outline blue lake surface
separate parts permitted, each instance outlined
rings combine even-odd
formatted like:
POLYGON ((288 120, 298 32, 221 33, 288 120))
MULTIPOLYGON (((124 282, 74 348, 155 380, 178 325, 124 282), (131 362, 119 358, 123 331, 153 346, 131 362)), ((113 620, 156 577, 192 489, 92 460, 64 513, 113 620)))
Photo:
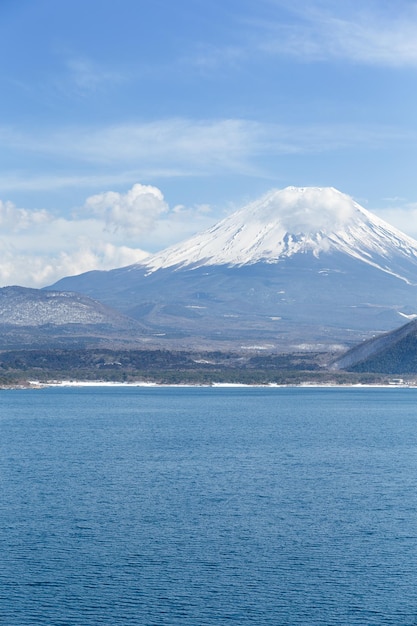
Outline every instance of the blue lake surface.
POLYGON ((0 623, 7 626, 138 625, 150 626, 285 625, 417 625, 417 389, 197 388, 51 388, 0 392, 0 623))

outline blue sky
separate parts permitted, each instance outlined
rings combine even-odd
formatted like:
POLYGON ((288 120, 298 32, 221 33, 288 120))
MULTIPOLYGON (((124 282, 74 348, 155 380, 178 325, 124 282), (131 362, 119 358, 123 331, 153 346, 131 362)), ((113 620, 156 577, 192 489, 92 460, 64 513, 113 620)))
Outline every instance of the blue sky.
POLYGON ((0 284, 45 285, 64 275, 124 265, 140 259, 145 251, 156 251, 199 230, 273 188, 296 186, 334 186, 414 237, 417 232, 417 2, 408 0, 227 0, 152 0, 1 0, 0 7, 1 96, 0 105, 0 284))

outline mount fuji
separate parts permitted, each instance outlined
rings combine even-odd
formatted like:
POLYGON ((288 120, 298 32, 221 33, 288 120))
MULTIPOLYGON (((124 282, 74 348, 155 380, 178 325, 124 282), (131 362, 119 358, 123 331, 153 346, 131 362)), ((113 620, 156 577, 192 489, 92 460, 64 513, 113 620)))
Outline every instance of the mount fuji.
POLYGON ((298 350, 343 349, 383 331, 389 331, 417 316, 417 242, 363 208, 351 198, 333 188, 288 188, 271 192, 227 217, 213 227, 163 251, 148 257, 142 263, 106 272, 95 271, 58 281, 50 288, 86 294, 140 321, 154 334, 180 347, 218 347, 277 351, 298 350))

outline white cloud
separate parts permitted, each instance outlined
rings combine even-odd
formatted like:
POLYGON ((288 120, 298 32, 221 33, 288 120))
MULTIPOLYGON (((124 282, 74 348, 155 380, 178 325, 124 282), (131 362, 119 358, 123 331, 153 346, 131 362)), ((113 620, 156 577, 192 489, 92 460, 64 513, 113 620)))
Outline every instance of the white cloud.
MULTIPOLYGON (((109 243, 92 242, 83 246, 75 246, 72 250, 70 245, 69 250, 51 254, 48 250, 34 252, 32 251, 27 252, 14 246, 4 246, 0 239, 0 282, 2 286, 15 284, 32 287, 42 287, 55 282, 64 276, 73 275, 96 269, 104 270, 128 265, 143 260, 146 256, 145 252, 122 246, 115 246, 109 243)), ((53 234, 53 227, 50 233, 53 234)))
POLYGON ((64 218, 44 210, 29 210, 16 207, 13 203, 0 201, 0 286, 15 284, 33 287, 40 287, 51 284, 63 277, 97 269, 106 270, 142 261, 149 254, 142 249, 159 245, 159 249, 188 236, 211 223, 210 209, 206 206, 190 207, 177 206, 169 209, 161 191, 154 186, 136 184, 124 194, 108 191, 87 198, 83 207, 74 213, 72 218, 64 218))
POLYGON ((25 230, 31 227, 47 222, 50 218, 46 210, 37 210, 31 211, 26 209, 18 208, 11 202, 9 201, 4 202, 0 200, 0 228, 2 231, 7 230, 14 232, 25 230))
POLYGON ((287 187, 287 188, 270 191, 262 198, 246 206, 245 210, 247 221, 258 220, 263 224, 266 220, 273 224, 278 221, 283 231, 296 235, 302 234, 307 235, 313 235, 320 231, 331 232, 338 228, 346 226, 354 217, 356 209, 354 202, 351 197, 333 188, 306 187, 302 188, 287 187))
MULTIPOLYGON (((326 231, 335 229, 349 222, 354 215, 355 209, 352 199, 348 195, 338 192, 331 188, 320 189, 316 188, 307 188, 294 192, 294 188, 287 188, 277 192, 276 197, 279 203, 279 216, 281 224, 288 233, 314 233, 321 230, 326 231)), ((277 205, 273 201, 270 208, 275 215, 277 205)))
POLYGON ((76 274, 95 269, 106 270, 138 262, 147 256, 147 252, 134 245, 125 243, 124 238, 128 229, 130 239, 136 234, 147 232, 155 225, 158 215, 166 209, 162 194, 158 189, 140 185, 136 185, 124 195, 109 192, 87 199, 86 203, 89 209, 86 216, 74 215, 72 219, 66 219, 44 210, 30 210, 16 207, 13 203, 0 201, 0 281, 1 285, 12 284, 37 287, 52 283, 64 276, 76 274), (123 234, 115 232, 119 229, 123 230, 123 234))
POLYGON ((160 216, 168 211, 168 207, 159 188, 147 185, 135 184, 126 194, 110 191, 92 196, 87 199, 85 205, 86 212, 98 217, 104 221, 108 229, 113 231, 122 230, 130 237, 148 232, 155 226, 155 222, 160 216))

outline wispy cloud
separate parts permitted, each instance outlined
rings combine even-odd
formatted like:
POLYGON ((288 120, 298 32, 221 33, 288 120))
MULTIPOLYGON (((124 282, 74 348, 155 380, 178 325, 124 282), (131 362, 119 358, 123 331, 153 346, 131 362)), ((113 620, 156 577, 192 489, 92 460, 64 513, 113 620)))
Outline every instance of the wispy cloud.
POLYGON ((216 120, 194 120, 176 118, 145 123, 121 124, 98 128, 86 127, 75 127, 52 131, 45 131, 40 134, 18 131, 12 128, 0 128, 0 137, 3 148, 18 152, 27 151, 45 155, 51 155, 98 164, 131 163, 154 164, 162 168, 167 165, 172 168, 175 164, 188 165, 193 164, 193 168, 202 170, 215 167, 226 167, 231 170, 251 152, 250 148, 259 133, 259 123, 236 119, 216 120))
POLYGON ((49 174, 40 174, 32 173, 28 174, 23 171, 6 173, 0 176, 0 189, 3 194, 13 191, 50 191, 73 188, 86 189, 100 189, 110 186, 125 186, 131 184, 139 178, 146 180, 153 178, 173 178, 188 175, 192 176, 192 172, 170 168, 148 168, 144 167, 133 170, 125 170, 121 172, 99 172, 64 174, 55 173, 52 168, 49 174))
POLYGON ((362 64, 398 67, 417 67, 417 40, 415 35, 417 28, 417 6, 415 2, 402 1, 394 4, 369 0, 362 2, 347 2, 341 3, 316 1, 311 3, 304 0, 291 3, 271 0, 278 7, 286 6, 288 18, 267 21, 253 20, 253 29, 263 34, 258 40, 259 49, 266 53, 276 55, 289 55, 305 61, 322 61, 339 59, 362 64))
POLYGON ((413 0, 400 0, 395 3, 377 0, 345 0, 338 2, 331 0, 259 0, 255 9, 246 8, 236 14, 234 28, 230 32, 234 42, 232 46, 229 42, 217 46, 200 44, 189 58, 189 64, 206 71, 238 66, 263 55, 270 57, 289 57, 304 62, 322 62, 339 60, 359 64, 389 67, 417 67, 417 3, 413 0))
POLYGON ((81 93, 85 93, 97 91, 98 89, 124 82, 127 79, 126 74, 119 70, 118 71, 103 67, 89 58, 79 56, 70 58, 66 63, 67 77, 69 80, 69 84, 75 86, 76 90, 81 93))
POLYGON ((38 134, 3 128, 0 132, 3 154, 19 155, 21 164, 20 172, 3 170, 0 180, 1 193, 15 189, 26 190, 49 190, 69 187, 100 188, 106 185, 126 185, 138 180, 198 176, 231 173, 257 177, 266 175, 265 160, 285 155, 321 153, 355 147, 374 149, 401 141, 406 142, 414 141, 417 134, 391 126, 375 125, 330 124, 290 125, 263 123, 241 119, 207 121, 184 119, 172 119, 146 123, 135 123, 97 128, 86 127, 68 128, 38 134), (42 173, 38 175, 33 171, 33 163, 30 158, 31 170, 27 176, 24 170, 25 158, 34 154, 42 161, 42 173))
POLYGON ((185 66, 191 66, 197 69, 203 74, 209 74, 214 70, 217 74, 221 68, 226 69, 234 69, 239 67, 240 63, 245 61, 247 57, 247 52, 243 46, 237 44, 233 45, 218 46, 211 44, 201 44, 189 55, 180 59, 180 63, 185 66))

